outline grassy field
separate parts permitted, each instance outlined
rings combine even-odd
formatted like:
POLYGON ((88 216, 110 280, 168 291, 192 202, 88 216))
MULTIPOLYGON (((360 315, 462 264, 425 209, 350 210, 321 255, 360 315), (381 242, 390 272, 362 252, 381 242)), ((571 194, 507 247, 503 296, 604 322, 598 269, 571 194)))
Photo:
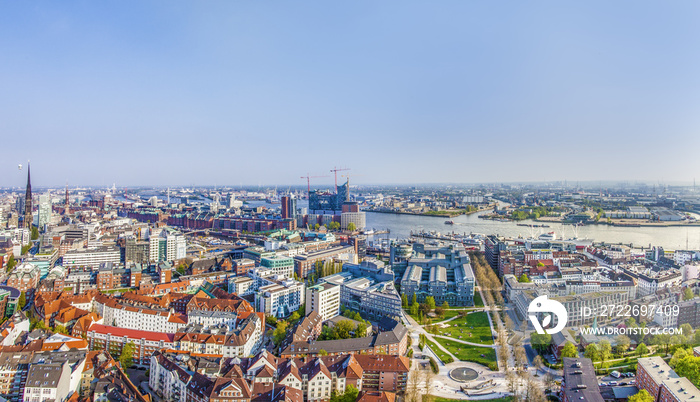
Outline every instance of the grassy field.
POLYGON ((441 349, 434 343, 428 339, 426 339, 426 342, 428 346, 430 346, 431 350, 438 356, 443 363, 445 363, 453 361, 453 359, 450 355, 446 353, 441 349))
POLYGON ((477 307, 484 307, 484 305, 480 292, 475 292, 474 297, 474 306, 477 307))
MULTIPOLYGON (((465 400, 459 399, 453 399, 433 396, 433 397, 429 399, 428 395, 423 395, 423 401, 426 402, 430 401, 431 402, 455 402, 459 401, 462 402, 465 400)), ((478 402, 512 402, 513 398, 511 397, 507 397, 503 398, 485 400, 481 400, 478 402)))
POLYGON ((449 327, 439 329, 439 335, 448 336, 465 341, 483 344, 493 344, 493 340, 488 318, 486 312, 475 312, 446 323, 449 327))
POLYGON ((485 366, 490 367, 494 365, 496 361, 496 354, 494 349, 490 348, 480 347, 462 344, 458 342, 453 341, 442 338, 435 338, 438 342, 460 360, 465 361, 469 361, 481 364, 485 366))

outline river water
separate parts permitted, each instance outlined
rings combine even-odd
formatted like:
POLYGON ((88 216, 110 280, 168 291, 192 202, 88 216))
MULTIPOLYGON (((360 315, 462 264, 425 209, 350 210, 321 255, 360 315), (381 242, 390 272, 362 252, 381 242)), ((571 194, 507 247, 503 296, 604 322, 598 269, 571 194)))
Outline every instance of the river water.
MULTIPOLYGON (((387 236, 392 239, 409 237, 411 231, 434 231, 442 233, 477 233, 487 235, 495 234, 510 237, 524 237, 537 236, 542 233, 554 231, 558 239, 563 238, 567 239, 575 236, 574 228, 570 225, 546 222, 549 228, 532 228, 521 226, 517 226, 516 222, 502 222, 478 218, 478 215, 487 213, 485 210, 469 215, 463 215, 452 218, 454 225, 447 225, 443 223, 450 218, 401 214, 366 212, 366 227, 380 230, 389 229, 391 233, 387 236)), ((700 249, 700 226, 688 227, 618 227, 606 225, 587 225, 578 227, 577 238, 599 242, 632 244, 638 247, 660 246, 669 250, 686 249, 686 238, 689 249, 700 249)), ((264 201, 248 201, 248 206, 265 206, 269 208, 279 208, 279 204, 270 204, 264 201)), ((300 208, 307 208, 309 203, 305 200, 298 200, 296 205, 300 208)), ((543 223, 526 220, 518 223, 533 224, 543 223)), ((203 199, 206 204, 212 200, 203 199)))
MULTIPOLYGON (((524 237, 537 236, 542 233, 554 231, 558 239, 564 238, 568 239, 575 236, 573 225, 546 222, 549 228, 531 228, 522 226, 518 226, 516 222, 502 222, 480 218, 477 216, 488 212, 481 211, 470 215, 462 215, 450 219, 456 223, 448 226, 444 222, 450 218, 428 216, 366 212, 366 227, 380 230, 389 229, 390 233, 387 237, 392 239, 409 237, 411 231, 434 231, 442 233, 478 233, 486 235, 496 234, 508 237, 524 237)), ((660 246, 664 248, 673 250, 686 248, 686 236, 689 249, 700 249, 700 226, 688 227, 618 227, 606 225, 588 225, 578 227, 577 238, 599 242, 631 244, 638 247, 660 246)), ((261 201, 249 201, 249 206, 265 206, 271 208, 280 207, 261 201)), ((306 200, 297 200, 297 208, 307 208, 308 204, 306 200)), ((533 224, 543 223, 526 220, 518 223, 533 224)), ((378 235, 374 238, 383 238, 385 235, 378 235)), ((501 206, 506 205, 499 202, 501 206)))
MULTIPOLYGON (((542 233, 554 231, 558 239, 575 237, 572 225, 566 225, 558 223, 546 223, 550 228, 533 228, 519 226, 514 222, 501 222, 479 218, 478 214, 486 213, 482 211, 471 215, 463 215, 452 218, 454 225, 448 225, 444 223, 448 218, 440 217, 366 212, 366 224, 368 228, 381 229, 390 229, 389 238, 407 238, 411 231, 436 231, 442 233, 478 233, 486 235, 496 234, 508 237, 524 237, 537 236, 542 233)), ((638 247, 660 246, 664 248, 673 250, 686 248, 686 237, 689 249, 700 249, 700 227, 618 227, 606 225, 588 225, 578 227, 578 238, 592 240, 598 242, 632 244, 638 247)), ((542 224, 527 220, 519 223, 534 224, 542 224)))

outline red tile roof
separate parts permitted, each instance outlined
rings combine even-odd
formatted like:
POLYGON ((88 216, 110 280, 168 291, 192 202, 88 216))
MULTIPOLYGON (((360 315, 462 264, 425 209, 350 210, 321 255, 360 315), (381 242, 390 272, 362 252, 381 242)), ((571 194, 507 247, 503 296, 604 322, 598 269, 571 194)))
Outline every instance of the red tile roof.
POLYGON ((131 339, 144 339, 152 341, 156 341, 173 342, 174 334, 138 330, 107 326, 100 324, 92 324, 89 329, 89 331, 93 331, 97 333, 106 334, 110 334, 114 336, 127 337, 131 339))

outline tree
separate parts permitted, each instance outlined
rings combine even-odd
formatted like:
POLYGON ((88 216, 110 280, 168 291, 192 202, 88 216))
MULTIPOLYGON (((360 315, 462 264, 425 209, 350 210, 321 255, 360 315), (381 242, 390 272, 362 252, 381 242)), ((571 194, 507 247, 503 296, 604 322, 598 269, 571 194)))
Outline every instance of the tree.
POLYGON ((561 354, 561 358, 568 357, 574 358, 578 357, 578 352, 576 346, 572 343, 568 341, 567 341, 562 350, 561 354))
POLYGON ((649 394, 649 392, 644 389, 642 389, 637 393, 628 398, 628 402, 654 402, 654 399, 655 400, 653 396, 649 394))
POLYGON ((408 306, 408 301, 407 296, 406 294, 402 294, 401 298, 402 302, 402 306, 403 308, 407 308, 408 306))
POLYGON ((533 363, 536 368, 538 371, 541 370, 544 365, 544 363, 542 357, 539 355, 538 355, 533 359, 533 363))
POLYGON ((22 310, 26 304, 26 295, 24 291, 22 291, 18 300, 18 304, 17 305, 19 310, 22 310))
POLYGON ((336 335, 336 339, 347 339, 351 337, 350 333, 355 327, 352 322, 353 321, 347 320, 340 320, 333 328, 336 335))
POLYGON ((355 338, 365 337, 367 332, 367 324, 363 322, 359 322, 361 323, 358 323, 355 329, 355 338))
POLYGON ((515 329, 515 325, 512 320, 508 315, 506 315, 505 320, 505 324, 506 328, 510 331, 512 331, 515 329))
POLYGON ((684 300, 689 300, 694 298, 696 296, 692 293, 694 292, 688 287, 686 287, 684 291, 684 300))
POLYGON ((514 395, 516 394, 518 387, 518 377, 513 371, 507 370, 505 376, 506 383, 510 392, 514 395))
MULTIPOLYGON (((345 390, 343 394, 339 396, 339 398, 337 402, 355 402, 359 394, 359 390, 351 384, 347 386, 346 386, 345 390)), ((332 399, 330 400, 333 402, 332 399)))
POLYGON ((28 253, 32 246, 31 244, 23 246, 22 245, 21 251, 21 255, 24 255, 28 253))
POLYGON ((546 389, 553 390, 554 386, 556 385, 556 381, 554 377, 551 373, 547 372, 544 376, 543 379, 546 389))
POLYGON ((132 342, 127 342, 122 348, 122 350, 118 360, 121 365, 124 369, 130 368, 133 364, 133 356, 135 349, 135 344, 132 342))
POLYGON ((539 385, 539 381, 536 381, 532 376, 528 375, 525 377, 526 383, 526 390, 527 394, 526 399, 529 402, 545 402, 546 400, 545 396, 541 389, 539 385))
POLYGON ((675 370, 678 375, 682 377, 687 377, 696 387, 700 385, 700 357, 696 357, 692 355, 689 355, 677 362, 675 370))
POLYGON ((602 340, 599 344, 600 358, 603 363, 610 357, 612 349, 610 342, 606 340, 602 340))
POLYGON ((177 267, 176 271, 181 275, 185 275, 187 270, 187 266, 184 262, 180 262, 180 263, 177 267))
POLYGON ((349 222, 351 223, 348 223, 347 228, 348 231, 353 232, 356 230, 356 226, 353 222, 349 222))
POLYGON ((42 320, 37 320, 33 328, 30 329, 47 329, 45 322, 42 320))
POLYGON ((407 402, 421 402, 419 398, 421 397, 419 389, 420 383, 421 382, 420 373, 418 370, 411 370, 408 377, 407 386, 406 398, 407 402))
POLYGON ((14 268, 17 264, 17 262, 14 257, 14 255, 10 255, 10 256, 7 262, 7 273, 10 273, 14 268))
POLYGON ((300 316, 298 312, 296 311, 294 312, 293 312, 289 318, 289 319, 291 322, 295 322, 299 320, 300 318, 300 316))
POLYGON ((665 350, 665 353, 668 354, 669 352, 669 346, 671 342, 671 335, 662 333, 653 337, 653 342, 655 345, 664 346, 665 350))
POLYGON ((37 227, 32 226, 31 231, 31 240, 35 240, 39 239, 39 232, 37 227))
POLYGON ((594 361, 598 360, 599 358, 600 353, 599 349, 597 345, 593 343, 586 345, 586 347, 584 353, 584 357, 585 357, 594 361))
POLYGON ((53 331, 56 333, 65 334, 63 335, 68 335, 68 331, 66 327, 61 325, 55 325, 53 331))
POLYGON ((624 335, 619 335, 616 339, 616 344, 617 342, 616 349, 617 353, 621 355, 627 351, 629 349, 631 342, 630 338, 624 335))
POLYGON ((414 302, 411 306, 410 311, 410 315, 416 316, 417 314, 418 316, 419 308, 419 304, 416 302, 414 302))
POLYGON ((433 381, 434 383, 434 378, 436 373, 432 370, 424 370, 423 373, 423 378, 425 385, 425 395, 428 397, 424 399, 426 399, 431 402, 432 398, 431 396, 433 381))
POLYGON ((429 310, 434 310, 436 306, 435 300, 433 296, 429 296, 427 297, 426 298, 425 303, 427 306, 429 310))
POLYGON ((530 283, 531 281, 528 276, 524 273, 519 277, 518 281, 521 283, 530 283))
POLYGON ((317 222, 314 226, 314 230, 318 231, 320 227, 320 226, 317 222))
MULTIPOLYGON (((683 336, 690 340, 692 339, 692 334, 693 336, 694 331, 692 327, 689 323, 685 323, 680 326, 680 330, 681 330, 683 336)), ((689 342, 692 343, 692 341, 689 342)))
POLYGON ((268 325, 275 327, 277 326, 277 321, 278 321, 276 317, 271 315, 266 315, 265 320, 268 325))
POLYGON ((435 309, 435 313, 436 315, 441 317, 444 316, 445 310, 444 308, 440 307, 436 307, 435 309))
POLYGON ((679 361, 685 358, 686 356, 693 355, 692 351, 682 348, 678 348, 673 355, 673 356, 669 362, 669 367, 673 368, 677 365, 679 361))
POLYGON ((318 353, 319 356, 327 356, 328 354, 328 352, 324 349, 320 349, 318 353))
POLYGON ((542 334, 538 334, 537 332, 533 332, 530 336, 530 343, 532 347, 542 352, 548 349, 552 342, 552 335, 546 333, 542 334))
POLYGON ((531 345, 537 350, 541 352, 546 351, 550 346, 552 338, 550 334, 544 333, 545 334, 540 334, 533 332, 530 337, 531 341, 531 345))
POLYGON ((336 230, 340 229, 340 223, 333 221, 334 222, 330 222, 327 226, 328 229, 334 231, 338 231, 336 230))
POLYGON ((276 328, 273 333, 273 341, 278 348, 282 343, 284 340, 286 336, 286 330, 288 325, 286 321, 278 321, 277 327, 276 328))
POLYGON ((449 304, 446 299, 441 306, 444 310, 448 310, 450 308, 449 304))
POLYGON ((411 303, 412 305, 417 303, 417 295, 414 293, 413 292, 411 303))
POLYGON ((640 357, 649 353, 649 349, 648 348, 644 343, 641 343, 637 346, 636 351, 637 353, 640 357))

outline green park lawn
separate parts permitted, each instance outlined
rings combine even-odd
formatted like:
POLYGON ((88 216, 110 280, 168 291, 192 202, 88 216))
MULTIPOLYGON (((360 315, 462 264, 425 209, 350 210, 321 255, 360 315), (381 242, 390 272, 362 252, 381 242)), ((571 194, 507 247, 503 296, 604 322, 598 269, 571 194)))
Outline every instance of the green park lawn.
POLYGON ((440 359, 443 363, 449 362, 453 360, 451 356, 445 352, 434 343, 428 339, 426 339, 426 343, 431 349, 440 359))
POLYGON ((448 336, 465 341, 482 344, 493 344, 493 339, 487 315, 487 312, 475 312, 445 323, 449 327, 443 328, 439 328, 439 335, 448 336))
POLYGON ((468 361, 478 363, 488 367, 495 365, 496 359, 496 354, 494 349, 490 348, 467 345, 454 341, 442 338, 435 338, 438 342, 461 361, 468 361))
MULTIPOLYGON (((433 402, 464 402, 464 400, 460 399, 453 399, 433 396, 431 399, 426 395, 423 395, 423 401, 425 402, 429 401, 429 400, 433 402)), ((506 397, 504 398, 493 399, 485 400, 480 400, 480 402, 512 402, 512 397, 506 397)))
POLYGON ((475 292, 474 295, 474 306, 477 307, 484 307, 484 305, 480 292, 475 292))

